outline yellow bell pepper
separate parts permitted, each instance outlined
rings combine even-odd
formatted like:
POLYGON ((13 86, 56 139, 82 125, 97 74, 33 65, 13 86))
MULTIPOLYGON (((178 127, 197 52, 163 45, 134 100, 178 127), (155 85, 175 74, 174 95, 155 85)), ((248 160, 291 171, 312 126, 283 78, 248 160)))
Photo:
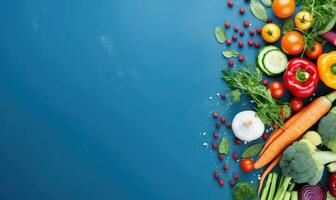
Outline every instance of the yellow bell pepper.
POLYGON ((325 85, 331 88, 336 89, 336 51, 331 51, 331 52, 323 54, 319 57, 317 62, 319 74, 320 78, 325 85))

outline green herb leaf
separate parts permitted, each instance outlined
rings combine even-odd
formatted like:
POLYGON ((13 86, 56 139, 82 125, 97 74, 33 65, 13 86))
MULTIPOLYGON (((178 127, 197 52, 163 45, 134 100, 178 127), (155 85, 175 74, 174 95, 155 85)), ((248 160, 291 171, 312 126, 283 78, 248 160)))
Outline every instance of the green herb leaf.
POLYGON ((240 100, 241 93, 240 90, 236 89, 237 90, 232 90, 231 93, 232 102, 235 103, 239 102, 240 100))
POLYGON ((237 183, 233 190, 233 200, 249 200, 249 199, 253 200, 257 200, 258 198, 258 196, 256 190, 252 184, 244 181, 241 181, 237 183))
POLYGON ((228 140, 224 137, 223 137, 220 144, 219 149, 219 153, 222 154, 228 154, 230 146, 229 147, 229 143, 228 140))
POLYGON ((289 18, 285 20, 282 30, 283 35, 284 34, 290 31, 293 31, 295 27, 294 24, 293 20, 292 20, 289 18))
POLYGON ((267 16, 266 10, 265 8, 259 1, 255 0, 251 0, 250 5, 250 9, 253 15, 258 19, 262 21, 265 21, 266 22, 268 17, 267 16))
POLYGON ((235 50, 225 50, 227 51, 223 51, 223 55, 225 58, 229 58, 236 57, 240 54, 235 50))
POLYGON ((215 29, 215 36, 218 42, 222 44, 225 42, 226 38, 226 34, 223 28, 219 26, 218 25, 215 29))
POLYGON ((256 144, 249 146, 242 154, 242 158, 250 158, 254 156, 260 152, 263 146, 262 144, 256 144))
POLYGON ((272 5, 272 0, 261 0, 263 4, 267 7, 271 7, 272 5))

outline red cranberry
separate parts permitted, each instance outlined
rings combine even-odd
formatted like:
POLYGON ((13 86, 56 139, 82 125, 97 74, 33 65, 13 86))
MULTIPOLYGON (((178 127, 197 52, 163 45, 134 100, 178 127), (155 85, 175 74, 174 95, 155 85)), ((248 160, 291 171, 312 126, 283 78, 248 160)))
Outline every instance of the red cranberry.
POLYGON ((250 28, 249 33, 251 36, 254 36, 255 32, 252 28, 251 30, 250 28))
POLYGON ((213 138, 216 139, 220 136, 219 135, 216 131, 214 134, 213 132, 213 138))
POLYGON ((254 46, 257 48, 261 47, 260 46, 260 43, 259 42, 255 42, 254 46))
POLYGON ((225 27, 228 28, 230 27, 230 22, 225 22, 225 27))
POLYGON ((221 118, 220 116, 220 121, 223 123, 227 122, 226 121, 226 119, 223 115, 221 118))
POLYGON ((226 126, 227 128, 231 128, 231 123, 227 123, 226 126))
POLYGON ((217 145, 218 147, 217 143, 212 143, 212 147, 213 149, 217 149, 217 145))
POLYGON ((218 183, 220 186, 224 185, 224 180, 219 180, 218 183))
POLYGON ((233 179, 237 180, 239 177, 237 173, 234 173, 233 175, 233 179))
POLYGON ((264 133, 263 135, 263 139, 266 140, 269 138, 269 134, 268 133, 264 133))
POLYGON ((253 46, 254 42, 252 40, 248 40, 248 46, 253 46))
POLYGON ((229 170, 229 166, 228 165, 224 165, 223 168, 224 171, 228 171, 229 170))
POLYGON ((244 31, 241 31, 239 32, 240 36, 244 36, 244 31))
POLYGON ((237 32, 238 32, 238 27, 236 26, 234 26, 234 31, 237 32))
POLYGON ((227 96, 223 93, 221 93, 220 96, 221 99, 225 99, 226 97, 227 96))
POLYGON ((268 85, 268 80, 266 79, 263 80, 263 85, 266 86, 268 85))
POLYGON ((235 186, 235 182, 233 181, 229 181, 229 185, 230 187, 234 187, 235 186))
POLYGON ((243 62, 244 60, 244 56, 243 55, 239 55, 238 60, 239 62, 243 62))
POLYGON ((220 129, 220 124, 218 123, 215 124, 216 129, 220 129))
POLYGON ((231 7, 233 6, 233 2, 230 0, 227 2, 227 4, 230 8, 231 7))
POLYGON ((237 153, 233 153, 232 156, 233 159, 236 160, 238 159, 238 154, 237 153))
POLYGON ((213 114, 213 118, 217 118, 219 116, 217 112, 214 112, 213 114))
POLYGON ((226 42, 226 43, 228 46, 231 45, 232 41, 231 43, 231 40, 227 39, 226 42))
POLYGON ((267 18, 267 23, 273 23, 273 20, 269 18, 268 20, 267 18))
POLYGON ((244 14, 245 13, 245 9, 244 8, 240 8, 239 12, 241 13, 239 14, 244 14))
POLYGON ((224 159, 224 155, 223 154, 219 154, 218 157, 218 159, 222 161, 224 159))
POLYGON ((233 60, 229 60, 228 63, 228 64, 231 68, 234 64, 234 61, 233 60))
POLYGON ((255 31, 260 35, 261 35, 261 28, 259 28, 255 31))
POLYGON ((215 171, 213 175, 215 179, 218 179, 220 175, 220 173, 216 171, 215 171))
POLYGON ((235 144, 239 145, 241 142, 242 141, 238 138, 235 138, 235 144))
POLYGON ((232 38, 233 41, 236 41, 237 40, 237 36, 235 35, 233 35, 232 38))
POLYGON ((243 24, 245 26, 243 27, 248 27, 249 25, 249 21, 247 20, 245 20, 243 24))
POLYGON ((238 42, 238 47, 241 48, 244 46, 244 43, 241 41, 238 42))

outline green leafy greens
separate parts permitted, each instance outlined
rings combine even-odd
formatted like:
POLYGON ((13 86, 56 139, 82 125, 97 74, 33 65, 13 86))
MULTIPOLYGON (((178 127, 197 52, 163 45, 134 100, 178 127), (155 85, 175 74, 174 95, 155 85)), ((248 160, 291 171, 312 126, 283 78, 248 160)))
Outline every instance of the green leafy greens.
POLYGON ((229 143, 228 140, 224 137, 223 137, 220 144, 219 149, 219 153, 222 154, 228 154, 230 146, 229 147, 229 143))
POLYGON ((225 58, 229 58, 236 57, 239 55, 238 51, 234 50, 225 50, 227 51, 223 51, 223 55, 225 58))
POLYGON ((222 27, 218 26, 215 28, 215 36, 218 42, 222 44, 225 42, 226 38, 226 33, 222 27))
POLYGON ((267 13, 265 8, 259 1, 255 0, 251 0, 250 5, 250 9, 253 15, 258 19, 262 21, 266 22, 268 17, 267 18, 267 13))
POLYGON ((242 154, 242 158, 250 158, 254 156, 260 152, 263 146, 263 144, 256 144, 249 146, 242 154))
POLYGON ((237 183, 233 190, 233 200, 257 200, 258 198, 258 196, 256 190, 253 186, 253 185, 249 183, 244 181, 241 181, 237 183))

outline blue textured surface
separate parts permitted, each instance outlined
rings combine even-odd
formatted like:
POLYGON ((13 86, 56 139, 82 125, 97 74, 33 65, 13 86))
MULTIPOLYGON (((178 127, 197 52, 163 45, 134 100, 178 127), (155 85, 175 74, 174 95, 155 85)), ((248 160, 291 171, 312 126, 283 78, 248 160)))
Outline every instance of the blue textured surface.
MULTIPOLYGON (((225 176, 226 185, 221 189, 212 178, 212 171, 221 167, 214 154, 204 147, 202 142, 209 142, 214 128, 209 113, 220 108, 217 104, 209 102, 208 97, 226 88, 220 77, 220 70, 226 63, 220 52, 225 48, 214 41, 213 30, 216 25, 221 25, 227 20, 241 28, 243 19, 248 18, 254 27, 263 25, 260 21, 255 20, 247 9, 245 17, 239 17, 237 4, 229 12, 225 1, 221 0, 164 0, 103 0, 99 1, 77 0, 70 1, 13 0, 0 2, 0 163, 0 200, 77 199, 85 200, 98 199, 223 199, 230 199, 229 174, 225 176), (198 134, 207 131, 207 135, 198 134)), ((257 50, 245 46, 242 52, 248 60, 254 60, 257 50)), ((229 120, 241 107, 237 106, 226 115, 229 120)), ((246 3, 240 1, 239 5, 248 9, 246 3)), ((250 38, 245 30, 244 42, 250 38)), ((232 165, 232 171, 237 171, 237 165, 232 165)), ((247 175, 241 177, 256 180, 247 175)), ((235 42, 231 48, 238 48, 235 42)))

